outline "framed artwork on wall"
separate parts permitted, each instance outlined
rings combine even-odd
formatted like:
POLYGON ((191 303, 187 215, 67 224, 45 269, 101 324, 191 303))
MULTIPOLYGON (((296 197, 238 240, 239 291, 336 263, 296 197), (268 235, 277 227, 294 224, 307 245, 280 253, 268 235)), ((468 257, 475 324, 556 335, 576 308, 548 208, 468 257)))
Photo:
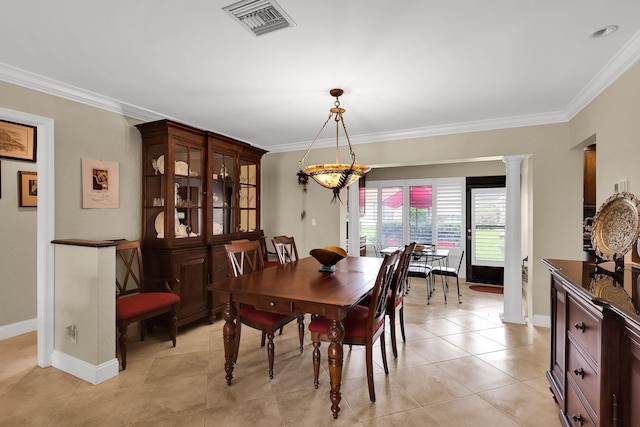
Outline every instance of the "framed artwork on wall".
POLYGON ((23 171, 19 171, 19 207, 37 207, 37 190, 38 186, 37 177, 37 172, 23 171))
POLYGON ((25 161, 36 162, 36 142, 37 134, 35 126, 29 126, 0 120, 0 157, 25 161))
POLYGON ((82 159, 82 180, 83 202, 83 208, 119 208, 119 164, 116 162, 111 162, 87 159, 82 159))

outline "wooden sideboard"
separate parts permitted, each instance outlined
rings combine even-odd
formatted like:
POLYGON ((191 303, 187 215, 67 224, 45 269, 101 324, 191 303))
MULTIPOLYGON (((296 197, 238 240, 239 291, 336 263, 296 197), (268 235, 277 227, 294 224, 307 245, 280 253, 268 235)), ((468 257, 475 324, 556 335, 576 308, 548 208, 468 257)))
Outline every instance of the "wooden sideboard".
POLYGON ((551 390, 560 407, 560 418, 565 426, 640 426, 640 314, 638 299, 640 295, 640 270, 631 267, 615 272, 613 263, 596 264, 591 262, 560 260, 544 260, 551 273, 551 350, 550 367, 547 374, 551 390))

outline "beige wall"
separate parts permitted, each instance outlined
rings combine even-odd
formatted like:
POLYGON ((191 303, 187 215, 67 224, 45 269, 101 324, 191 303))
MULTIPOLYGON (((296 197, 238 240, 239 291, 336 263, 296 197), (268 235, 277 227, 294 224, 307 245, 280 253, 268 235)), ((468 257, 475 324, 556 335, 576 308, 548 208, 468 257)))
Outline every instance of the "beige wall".
MULTIPOLYGON (((640 193, 640 171, 636 166, 640 151, 640 122, 635 116, 640 109, 640 68, 637 64, 569 123, 431 137, 357 145, 356 150, 360 162, 378 167, 460 163, 515 154, 529 155, 524 168, 526 187, 525 193, 527 232, 524 252, 529 256, 530 316, 549 316, 548 274, 541 262, 542 258, 581 259, 582 229, 582 142, 595 134, 598 147, 597 172, 597 195, 599 204, 612 193, 613 182, 626 177, 631 192, 640 193)), ((140 169, 141 143, 133 119, 9 84, 0 82, 0 107, 55 119, 55 164, 56 238, 85 238, 89 239, 138 238, 140 233, 140 169), (120 162, 120 209, 93 210, 81 209, 81 157, 120 162)), ((335 244, 344 240, 340 228, 346 205, 330 203, 332 193, 310 181, 307 193, 297 184, 296 173, 302 152, 266 154, 263 165, 263 227, 267 236, 282 234, 295 235, 303 255, 313 248, 335 244), (311 226, 311 218, 316 219, 317 226, 311 226)), ((2 160, 2 195, 0 207, 3 216, 0 270, 3 274, 0 303, 0 326, 35 317, 35 252, 35 212, 16 210, 16 200, 8 194, 16 192, 16 171, 29 169, 33 164, 2 160)), ((333 157, 332 149, 312 150, 307 160, 309 164, 333 157)))
MULTIPOLYGON (((124 116, 6 83, 0 81, 0 107, 54 119, 55 135, 55 238, 78 238, 99 240, 117 238, 139 239, 141 227, 141 139, 138 132, 132 125, 138 122, 124 116), (118 162, 120 177, 120 207, 116 209, 82 209, 81 188, 81 160, 83 158, 118 162)), ((3 277, 0 283, 0 326, 36 318, 36 211, 32 208, 17 208, 17 170, 35 170, 36 164, 1 159, 2 196, 0 200, 0 211, 3 220, 0 226, 3 237, 0 242, 0 269, 3 277)))

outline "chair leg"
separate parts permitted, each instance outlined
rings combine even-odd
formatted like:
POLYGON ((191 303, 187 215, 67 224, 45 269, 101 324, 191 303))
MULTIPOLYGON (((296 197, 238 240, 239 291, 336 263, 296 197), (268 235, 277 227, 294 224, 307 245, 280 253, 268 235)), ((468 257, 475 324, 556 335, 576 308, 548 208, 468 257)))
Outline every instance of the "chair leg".
POLYGON ((458 297, 458 301, 460 305, 461 302, 461 296, 459 284, 459 279, 457 275, 456 276, 456 282, 458 297))
POLYGON ((366 371, 369 393, 371 403, 376 401, 374 385, 373 374, 373 357, 372 350, 373 343, 368 341, 365 347, 366 349, 366 371))
POLYGON ((126 345, 128 324, 120 324, 118 328, 119 330, 119 342, 121 361, 122 371, 126 370, 126 360, 127 352, 126 345))
POLYGON ((401 334, 404 343, 406 340, 404 325, 404 318, 403 314, 404 308, 404 304, 402 301, 399 311, 399 319, 401 334))
POLYGON ((262 331, 261 342, 261 347, 264 347, 266 342, 266 332, 264 331, 262 331))
POLYGON ((281 336, 283 332, 283 327, 281 327, 279 333, 281 336))
POLYGON ((273 380, 274 372, 274 357, 275 353, 274 334, 272 333, 267 333, 267 340, 268 338, 267 346, 267 350, 269 365, 269 378, 273 380))
POLYGON ((241 322, 239 317, 237 317, 236 320, 236 333, 235 342, 234 347, 235 345, 234 358, 234 365, 235 363, 236 365, 238 356, 240 343, 241 330, 242 322, 241 322))
POLYGON ((388 375, 389 373, 386 351, 386 345, 385 341, 384 332, 383 332, 380 337, 381 354, 382 356, 383 363, 385 374, 388 375))
POLYGON ((391 330, 392 352, 393 352, 394 358, 397 358, 398 353, 397 348, 396 337, 396 333, 395 316, 396 318, 395 307, 393 310, 388 313, 387 312, 389 319, 389 325, 391 330))
POLYGON ((304 349, 304 334, 305 330, 304 325, 304 313, 300 313, 302 314, 299 314, 297 319, 298 325, 299 339, 300 345, 299 349, 301 354, 303 353, 304 349))
POLYGON ((174 348, 176 346, 177 326, 177 317, 175 309, 174 309, 169 313, 170 319, 170 339, 172 342, 174 348))
POLYGON ((319 380, 320 358, 320 340, 316 341, 314 337, 313 346, 313 351, 312 356, 313 360, 314 378, 314 386, 317 390, 319 386, 319 380))

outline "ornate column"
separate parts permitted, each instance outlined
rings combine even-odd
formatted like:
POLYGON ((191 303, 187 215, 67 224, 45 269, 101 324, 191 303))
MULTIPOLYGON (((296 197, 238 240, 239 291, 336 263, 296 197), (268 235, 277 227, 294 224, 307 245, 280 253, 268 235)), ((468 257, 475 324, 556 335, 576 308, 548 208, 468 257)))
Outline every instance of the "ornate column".
POLYGON ((506 165, 506 216, 504 275, 504 312, 500 314, 503 322, 517 323, 524 324, 526 320, 522 314, 522 280, 520 267, 521 259, 521 200, 520 177, 521 163, 524 158, 523 155, 504 156, 503 161, 506 165))

